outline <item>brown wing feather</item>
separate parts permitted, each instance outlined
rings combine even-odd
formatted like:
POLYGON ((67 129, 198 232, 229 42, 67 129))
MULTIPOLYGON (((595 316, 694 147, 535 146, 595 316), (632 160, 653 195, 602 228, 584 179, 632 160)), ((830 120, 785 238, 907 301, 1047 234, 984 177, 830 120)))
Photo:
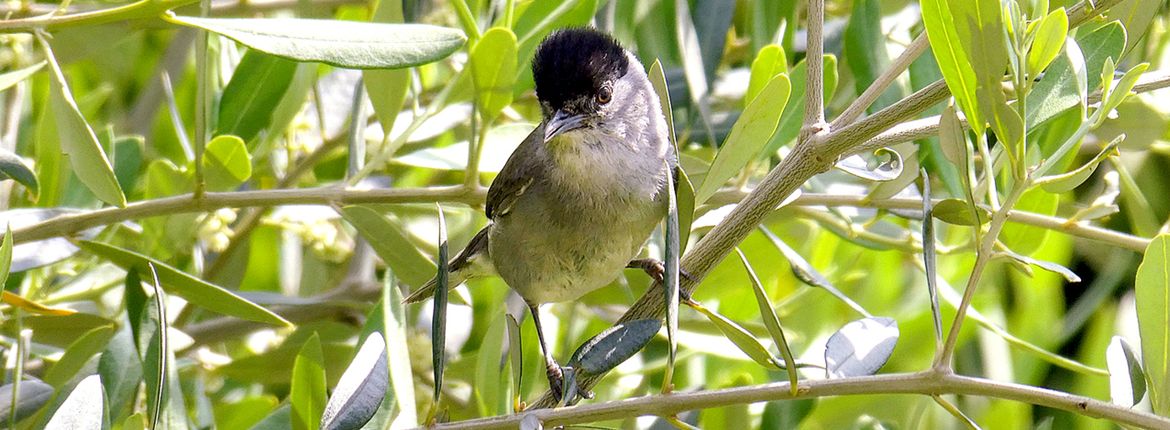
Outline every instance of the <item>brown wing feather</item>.
POLYGON ((536 170, 541 164, 542 160, 530 159, 541 155, 535 150, 537 145, 543 144, 544 124, 542 123, 529 135, 523 141, 511 155, 489 188, 486 199, 485 213, 488 218, 494 220, 507 214, 511 209, 515 202, 527 189, 535 179, 536 170))

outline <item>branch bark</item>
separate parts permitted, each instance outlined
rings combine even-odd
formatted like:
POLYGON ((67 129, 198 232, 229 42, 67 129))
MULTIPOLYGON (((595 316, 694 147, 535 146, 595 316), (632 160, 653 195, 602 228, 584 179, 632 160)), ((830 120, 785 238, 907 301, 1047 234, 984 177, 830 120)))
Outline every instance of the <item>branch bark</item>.
POLYGON ((461 430, 516 429, 525 415, 534 415, 547 427, 578 424, 650 415, 669 416, 685 411, 731 405, 773 401, 848 395, 905 394, 937 395, 942 394, 975 395, 1024 402, 1073 412, 1084 415, 1145 428, 1170 428, 1170 419, 1085 397, 1048 389, 938 372, 925 372, 836 379, 800 381, 797 395, 793 397, 788 382, 781 382, 711 391, 681 392, 566 408, 536 410, 517 414, 457 422, 430 427, 435 430, 461 430))

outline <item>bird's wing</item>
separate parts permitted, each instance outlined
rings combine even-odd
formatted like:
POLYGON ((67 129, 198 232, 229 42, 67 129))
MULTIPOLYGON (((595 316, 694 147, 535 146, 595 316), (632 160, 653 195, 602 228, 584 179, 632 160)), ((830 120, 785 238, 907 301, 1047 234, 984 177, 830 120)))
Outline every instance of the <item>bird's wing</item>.
POLYGON ((488 218, 494 220, 507 215, 519 197, 525 192, 535 179, 536 170, 540 164, 539 160, 521 160, 522 158, 539 156, 536 146, 542 144, 544 124, 543 123, 530 133, 511 155, 491 185, 487 194, 485 211, 488 218))

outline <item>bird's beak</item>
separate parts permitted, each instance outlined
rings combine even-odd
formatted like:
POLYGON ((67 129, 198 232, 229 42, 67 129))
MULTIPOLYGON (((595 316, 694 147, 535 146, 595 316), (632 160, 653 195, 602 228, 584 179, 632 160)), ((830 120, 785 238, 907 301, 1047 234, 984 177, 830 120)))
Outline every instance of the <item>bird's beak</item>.
POLYGON ((557 110, 552 118, 545 124, 545 129, 544 142, 549 142, 555 137, 575 129, 580 128, 584 125, 584 116, 579 114, 569 114, 562 110, 557 110))

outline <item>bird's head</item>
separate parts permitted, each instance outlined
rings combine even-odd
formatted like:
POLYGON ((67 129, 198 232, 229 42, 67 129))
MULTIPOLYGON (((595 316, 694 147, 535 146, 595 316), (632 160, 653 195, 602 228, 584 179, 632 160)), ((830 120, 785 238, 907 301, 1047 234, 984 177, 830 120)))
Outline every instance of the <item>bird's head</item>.
POLYGON ((625 128, 620 126, 647 117, 646 93, 652 90, 635 57, 620 46, 612 37, 595 30, 583 28, 558 30, 546 38, 537 48, 532 65, 536 94, 540 102, 545 122, 544 142, 548 142, 559 136, 570 135, 604 126, 611 131, 625 128))

